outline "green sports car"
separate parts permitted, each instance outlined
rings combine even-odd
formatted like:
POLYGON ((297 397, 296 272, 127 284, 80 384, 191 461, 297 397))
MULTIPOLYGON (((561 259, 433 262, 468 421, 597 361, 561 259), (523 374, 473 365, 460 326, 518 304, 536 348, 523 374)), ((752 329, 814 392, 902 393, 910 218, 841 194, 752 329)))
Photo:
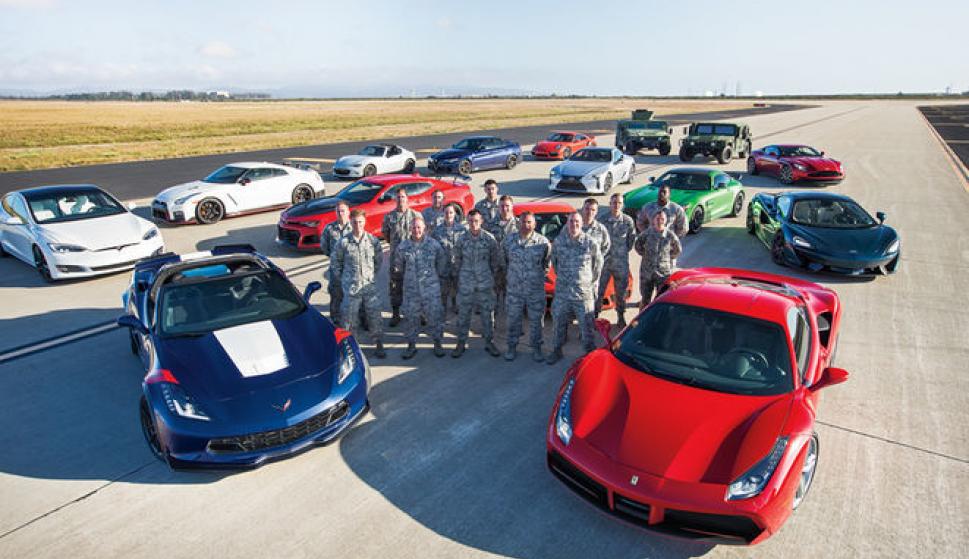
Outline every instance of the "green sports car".
POLYGON ((668 185, 670 189, 670 199, 683 207, 689 220, 689 233, 698 233, 704 223, 723 216, 736 216, 742 211, 745 194, 739 178, 722 171, 705 168, 684 167, 671 170, 665 173, 658 178, 650 177, 650 184, 627 192, 624 196, 625 211, 635 218, 641 208, 647 204, 656 201, 659 189, 663 185, 668 185))

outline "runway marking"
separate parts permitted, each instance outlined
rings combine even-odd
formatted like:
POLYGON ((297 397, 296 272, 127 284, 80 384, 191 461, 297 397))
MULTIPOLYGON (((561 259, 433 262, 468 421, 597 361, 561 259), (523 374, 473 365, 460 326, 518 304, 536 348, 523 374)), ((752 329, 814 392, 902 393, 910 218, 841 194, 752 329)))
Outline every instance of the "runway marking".
POLYGON ((446 148, 433 147, 431 148, 422 148, 414 150, 416 154, 417 153, 435 153, 439 151, 441 151, 446 148))
POLYGON ((874 435, 853 429, 821 421, 816 423, 829 427, 875 440, 906 448, 927 454, 966 464, 969 464, 969 459, 962 458, 931 450, 876 435, 874 435))
POLYGON ((32 355, 39 352, 79 341, 114 330, 119 325, 114 320, 84 327, 62 334, 44 339, 36 342, 32 342, 3 351, 0 355, 0 365, 14 360, 32 355))
POLYGON ((853 109, 832 115, 830 115, 818 119, 780 130, 768 133, 768 134, 752 136, 752 139, 761 139, 798 129, 849 114, 866 108, 868 107, 858 107, 853 109))

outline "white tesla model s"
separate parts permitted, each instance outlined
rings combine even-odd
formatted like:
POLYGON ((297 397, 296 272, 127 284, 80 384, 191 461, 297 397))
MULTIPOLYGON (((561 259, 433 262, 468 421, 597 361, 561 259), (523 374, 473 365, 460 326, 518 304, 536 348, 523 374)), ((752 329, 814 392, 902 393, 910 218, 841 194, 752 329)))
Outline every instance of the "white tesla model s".
POLYGON ((11 192, 3 196, 0 211, 0 256, 11 255, 35 267, 44 281, 84 277, 111 273, 132 268, 138 260, 163 252, 164 242, 158 228, 149 221, 136 216, 111 195, 94 185, 59 185, 38 187, 11 192))

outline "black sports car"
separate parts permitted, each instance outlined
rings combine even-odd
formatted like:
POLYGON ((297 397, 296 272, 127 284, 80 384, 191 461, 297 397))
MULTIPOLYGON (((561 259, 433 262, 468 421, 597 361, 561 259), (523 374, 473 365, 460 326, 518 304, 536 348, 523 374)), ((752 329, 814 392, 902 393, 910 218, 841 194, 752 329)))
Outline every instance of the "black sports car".
POLYGON ((851 198, 839 194, 811 192, 788 192, 778 194, 760 193, 749 202, 746 223, 747 231, 757 237, 770 249, 772 258, 778 264, 849 275, 882 275, 896 272, 900 257, 900 238, 893 228, 884 224, 886 215, 879 211, 874 218, 851 198))

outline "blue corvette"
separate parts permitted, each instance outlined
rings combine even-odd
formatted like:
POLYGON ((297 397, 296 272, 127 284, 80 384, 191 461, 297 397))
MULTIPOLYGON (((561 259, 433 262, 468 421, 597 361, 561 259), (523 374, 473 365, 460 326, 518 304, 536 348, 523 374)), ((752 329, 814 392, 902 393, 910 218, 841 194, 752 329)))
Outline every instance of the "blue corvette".
POLYGON ((302 296, 275 265, 247 245, 219 246, 210 252, 179 256, 171 253, 137 263, 123 301, 127 314, 118 319, 119 325, 129 328, 132 351, 141 358, 146 370, 140 407, 141 426, 152 453, 172 467, 251 467, 336 438, 369 408, 370 367, 352 335, 338 328, 307 303, 320 284, 313 281, 302 296))
POLYGON ((496 137, 484 136, 477 136, 463 139, 456 143, 449 149, 443 150, 431 155, 428 159, 427 166, 430 171, 440 173, 456 173, 462 175, 468 175, 474 171, 500 168, 513 169, 521 159, 521 147, 518 143, 496 137))

